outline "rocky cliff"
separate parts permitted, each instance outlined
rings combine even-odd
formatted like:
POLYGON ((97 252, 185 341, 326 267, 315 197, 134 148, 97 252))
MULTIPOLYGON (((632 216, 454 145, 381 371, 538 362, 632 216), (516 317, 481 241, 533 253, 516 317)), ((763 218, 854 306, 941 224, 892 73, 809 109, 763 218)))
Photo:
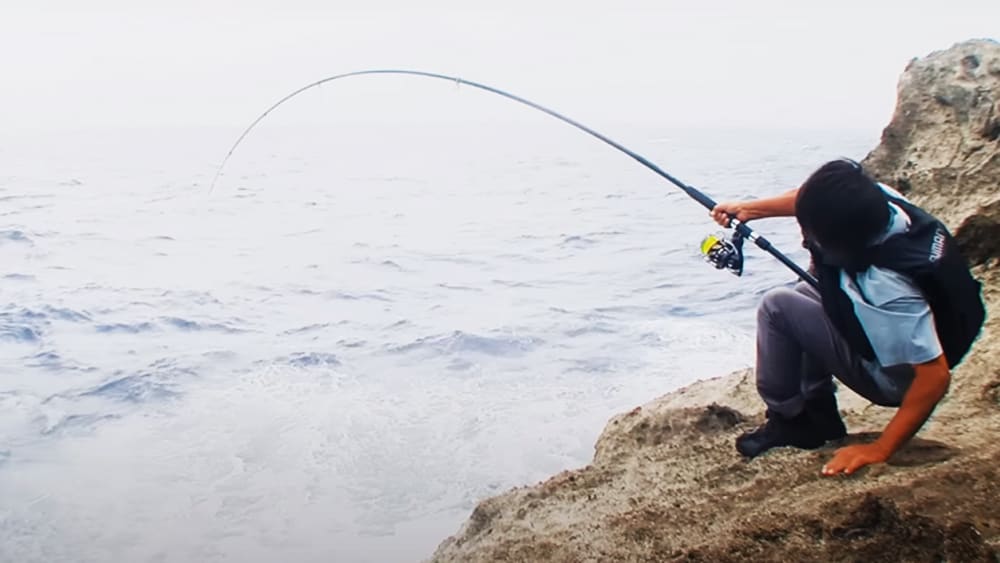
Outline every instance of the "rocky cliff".
POLYGON ((1000 255, 1000 113, 1000 51, 995 41, 981 40, 967 42, 910 63, 899 82, 897 106, 892 121, 883 132, 880 144, 863 163, 882 180, 899 188, 954 228, 969 258, 978 264, 1000 255))
MULTIPOLYGON (((832 456, 834 446, 812 452, 778 451, 749 462, 738 458, 732 446, 735 436, 763 420, 750 371, 691 385, 612 419, 598 441, 592 464, 482 502, 457 534, 443 542, 433 557, 434 561, 698 561, 789 560, 999 561, 1000 541, 1000 331, 996 320, 1000 297, 1000 133, 1000 43, 978 39, 912 62, 901 76, 896 114, 864 164, 882 180, 895 185, 950 224, 983 281, 991 319, 970 357, 956 371, 950 393, 920 435, 888 462, 847 478, 820 478, 820 467, 832 456)), ((852 435, 846 441, 869 440, 882 428, 893 411, 872 406, 845 390, 840 401, 852 435)))

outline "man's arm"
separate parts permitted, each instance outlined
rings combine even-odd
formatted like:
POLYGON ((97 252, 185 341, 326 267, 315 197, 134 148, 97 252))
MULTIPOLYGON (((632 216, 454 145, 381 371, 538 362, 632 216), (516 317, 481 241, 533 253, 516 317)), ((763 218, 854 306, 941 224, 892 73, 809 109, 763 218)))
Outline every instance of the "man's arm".
POLYGON ((710 213, 715 221, 723 226, 729 226, 729 216, 735 216, 739 221, 744 222, 755 219, 774 217, 786 217, 795 215, 795 203, 799 188, 797 188, 775 197, 767 198, 743 202, 727 202, 719 203, 710 213))
POLYGON ((914 378, 904 397, 900 407, 878 439, 874 443, 848 446, 837 450, 832 460, 823 467, 823 475, 850 474, 867 465, 886 461, 921 428, 948 390, 950 383, 950 372, 944 355, 930 362, 914 366, 915 373, 914 378))

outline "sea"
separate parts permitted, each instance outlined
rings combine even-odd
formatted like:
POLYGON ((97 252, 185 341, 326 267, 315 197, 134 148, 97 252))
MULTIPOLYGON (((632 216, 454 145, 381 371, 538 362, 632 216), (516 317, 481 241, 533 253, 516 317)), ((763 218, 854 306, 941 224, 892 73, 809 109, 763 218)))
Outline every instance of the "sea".
MULTIPOLYGON (((265 119, 233 154, 212 190, 212 178, 243 125, 100 125, 0 132, 0 562, 401 562, 426 560, 483 499, 588 463, 608 418, 697 380, 753 365, 755 307, 764 292, 795 280, 780 263, 748 243, 743 277, 714 269, 698 252, 702 237, 723 230, 689 197, 624 154, 543 114, 483 118, 437 111, 400 121, 362 113, 324 121, 265 119)), ((720 201, 772 195, 793 188, 825 160, 862 157, 877 143, 877 131, 814 131, 792 128, 699 127, 603 117, 592 125, 720 201)), ((799 263, 807 262, 793 219, 770 219, 754 226, 799 263)))

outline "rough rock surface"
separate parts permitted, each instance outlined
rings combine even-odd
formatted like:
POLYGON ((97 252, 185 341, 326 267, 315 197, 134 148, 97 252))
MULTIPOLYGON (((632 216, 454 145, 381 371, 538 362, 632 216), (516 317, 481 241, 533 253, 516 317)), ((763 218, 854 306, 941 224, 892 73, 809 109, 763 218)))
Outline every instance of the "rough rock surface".
MULTIPOLYGON (((865 164, 880 178, 903 188, 915 201, 944 219, 959 237, 983 281, 991 319, 971 355, 954 374, 952 390, 918 438, 883 465, 874 466, 847 478, 821 478, 818 470, 834 451, 833 446, 812 452, 780 450, 747 463, 736 455, 731 444, 738 434, 763 420, 749 370, 695 384, 613 418, 599 439, 592 464, 481 502, 458 534, 444 541, 432 558, 436 561, 876 561, 1000 561, 1000 323, 996 320, 1000 297, 1000 108, 1000 43, 982 40, 963 43, 911 63, 901 77, 897 112, 865 164)), ((871 440, 892 414, 842 390, 840 399, 851 434, 846 441, 871 440)))
POLYGON ((968 41, 910 63, 899 82, 897 106, 891 123, 885 128, 880 145, 863 162, 879 179, 896 186, 958 231, 957 235, 970 259, 978 264, 1000 256, 1000 92, 1000 46, 993 40, 968 41))

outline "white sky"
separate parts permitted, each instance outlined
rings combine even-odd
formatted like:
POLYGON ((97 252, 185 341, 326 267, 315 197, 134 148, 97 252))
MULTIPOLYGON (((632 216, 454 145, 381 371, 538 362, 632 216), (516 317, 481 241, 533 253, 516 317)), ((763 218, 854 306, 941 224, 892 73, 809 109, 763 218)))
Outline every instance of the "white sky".
MULTIPOLYGON (((15 131, 101 124, 243 126, 285 93, 324 76, 373 67, 413 68, 456 74, 507 89, 578 118, 690 124, 869 129, 883 126, 892 112, 897 78, 909 59, 972 37, 996 37, 1000 31, 1000 2, 989 0, 863 2, 745 1, 553 2, 514 0, 486 3, 389 0, 365 2, 291 0, 282 2, 173 0, 160 3, 105 0, 42 0, 34 2, 4 1, 0 26, 0 129, 15 131)), ((371 80, 350 86, 353 97, 343 99, 345 113, 358 104, 383 104, 392 96, 428 95, 428 103, 447 107, 450 97, 408 82, 371 80)))

